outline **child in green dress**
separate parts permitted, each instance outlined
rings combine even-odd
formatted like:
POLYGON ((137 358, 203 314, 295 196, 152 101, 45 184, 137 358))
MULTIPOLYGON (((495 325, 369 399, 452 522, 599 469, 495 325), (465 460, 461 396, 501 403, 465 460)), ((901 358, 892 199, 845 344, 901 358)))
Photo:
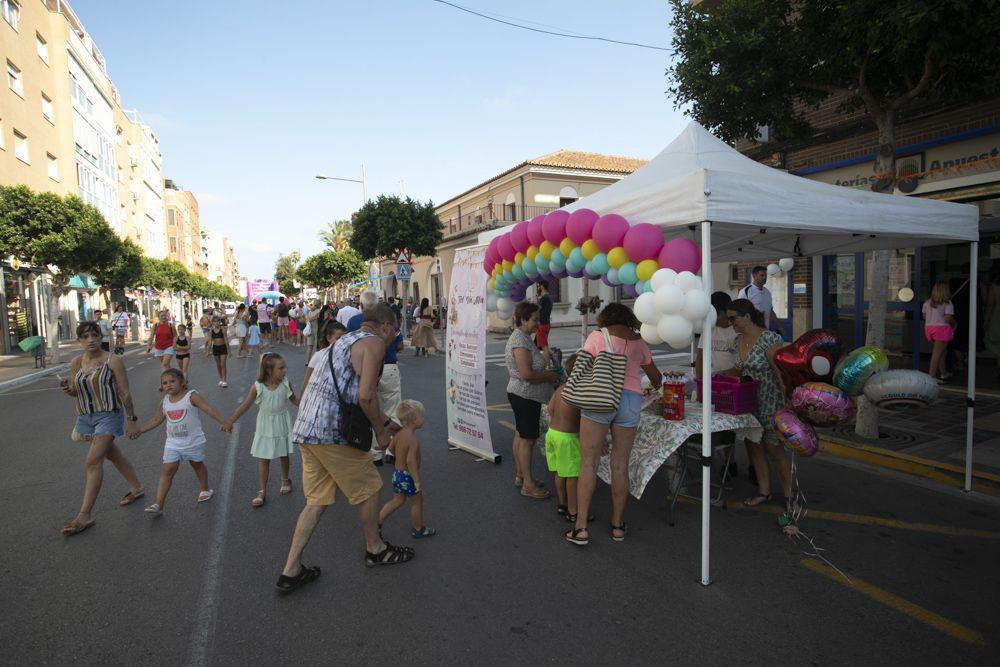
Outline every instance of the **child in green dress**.
POLYGON ((276 458, 280 459, 281 473, 280 495, 291 493, 292 485, 289 475, 289 455, 293 448, 291 429, 292 424, 286 401, 298 406, 299 402, 286 377, 287 367, 285 360, 278 353, 268 352, 262 355, 256 381, 250 389, 244 401, 234 412, 229 422, 233 423, 247 411, 254 402, 260 405, 251 452, 258 460, 259 491, 251 503, 254 508, 264 506, 270 461, 276 458))

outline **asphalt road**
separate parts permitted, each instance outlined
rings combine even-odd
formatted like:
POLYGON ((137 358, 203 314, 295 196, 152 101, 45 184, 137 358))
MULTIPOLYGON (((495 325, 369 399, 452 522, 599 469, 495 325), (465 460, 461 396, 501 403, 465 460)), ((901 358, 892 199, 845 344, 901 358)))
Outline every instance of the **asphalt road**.
MULTIPOLYGON (((418 664, 639 664, 754 665, 997 664, 1000 660, 1000 626, 995 608, 1000 588, 1000 506, 997 501, 818 456, 800 463, 799 475, 811 509, 801 526, 849 581, 806 555, 811 545, 782 536, 776 522, 777 503, 762 511, 742 509, 738 501, 752 492, 742 477, 728 493, 729 509, 712 509, 712 586, 700 586, 700 507, 680 504, 675 528, 667 525, 665 478, 658 473, 638 502, 631 498, 627 514, 632 530, 624 544, 611 541, 608 530, 610 490, 599 483, 592 542, 582 550, 561 539, 566 526, 551 502, 522 498, 512 484, 510 411, 504 411, 506 372, 491 359, 488 371, 492 436, 503 461, 497 466, 448 449, 444 418, 444 357, 415 358, 407 351, 401 358, 404 396, 424 401, 429 415, 420 437, 424 447, 425 521, 441 533, 428 541, 409 538, 407 511, 393 514, 384 530, 387 539, 416 547, 418 557, 406 565, 368 570, 362 565, 363 545, 354 512, 341 497, 327 512, 305 554, 305 562, 323 568, 322 578, 290 596, 278 596, 274 588, 302 502, 298 455, 292 458, 293 495, 278 496, 276 464, 267 504, 259 510, 249 506, 257 488, 255 460, 249 454, 256 411, 251 410, 230 437, 203 416, 209 443, 207 463, 216 499, 198 505, 196 479, 188 468, 178 472, 165 516, 153 520, 141 510, 155 488, 164 437, 162 429, 123 445, 147 490, 146 499, 124 508, 116 504, 126 485, 109 464, 92 529, 70 539, 58 535, 61 524, 75 515, 82 494, 85 445, 68 440, 74 417, 72 401, 58 392, 54 377, 0 395, 0 445, 6 474, 0 476, 4 524, 0 561, 5 605, 0 620, 0 647, 3 664, 367 664, 379 662, 418 664)), ((212 362, 194 357, 191 384, 226 415, 241 401, 255 374, 251 363, 232 359, 229 389, 218 388, 212 362)), ((157 402, 157 362, 141 353, 126 356, 140 419, 150 416, 157 402)), ((294 387, 301 381, 305 352, 282 345, 294 387)), ((500 354, 504 342, 495 338, 489 351, 500 354)), ((544 468, 540 453, 534 460, 538 476, 544 468)), ((389 499, 388 466, 381 468, 389 499)))

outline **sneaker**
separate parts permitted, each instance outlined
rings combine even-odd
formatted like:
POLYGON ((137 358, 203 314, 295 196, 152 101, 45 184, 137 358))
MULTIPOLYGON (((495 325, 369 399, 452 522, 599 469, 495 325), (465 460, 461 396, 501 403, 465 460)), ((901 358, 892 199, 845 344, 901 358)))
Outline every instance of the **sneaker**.
POLYGON ((220 381, 220 386, 224 388, 228 387, 228 383, 224 381, 222 381, 221 383, 220 381))
POLYGON ((218 386, 221 387, 222 387, 224 383, 220 380, 218 383, 218 386))
POLYGON ((154 516, 158 516, 162 515, 163 511, 160 505, 155 502, 144 509, 144 512, 148 513, 154 516))

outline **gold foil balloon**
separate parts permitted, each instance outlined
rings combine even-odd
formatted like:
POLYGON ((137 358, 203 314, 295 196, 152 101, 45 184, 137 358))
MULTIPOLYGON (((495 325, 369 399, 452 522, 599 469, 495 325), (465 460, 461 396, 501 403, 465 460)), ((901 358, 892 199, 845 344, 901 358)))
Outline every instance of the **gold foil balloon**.
POLYGON ((865 384, 872 376, 886 370, 889 364, 888 359, 884 351, 880 348, 872 346, 864 346, 856 349, 844 356, 835 368, 833 376, 833 384, 852 397, 861 395, 864 390, 865 384))

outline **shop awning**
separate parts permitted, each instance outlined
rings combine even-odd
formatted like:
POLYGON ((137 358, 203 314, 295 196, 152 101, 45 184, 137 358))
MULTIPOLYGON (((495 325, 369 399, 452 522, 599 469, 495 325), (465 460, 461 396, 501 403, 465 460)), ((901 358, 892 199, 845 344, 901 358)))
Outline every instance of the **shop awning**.
POLYGON ((90 276, 83 274, 76 274, 69 280, 69 287, 73 289, 95 289, 99 288, 99 284, 90 276))

